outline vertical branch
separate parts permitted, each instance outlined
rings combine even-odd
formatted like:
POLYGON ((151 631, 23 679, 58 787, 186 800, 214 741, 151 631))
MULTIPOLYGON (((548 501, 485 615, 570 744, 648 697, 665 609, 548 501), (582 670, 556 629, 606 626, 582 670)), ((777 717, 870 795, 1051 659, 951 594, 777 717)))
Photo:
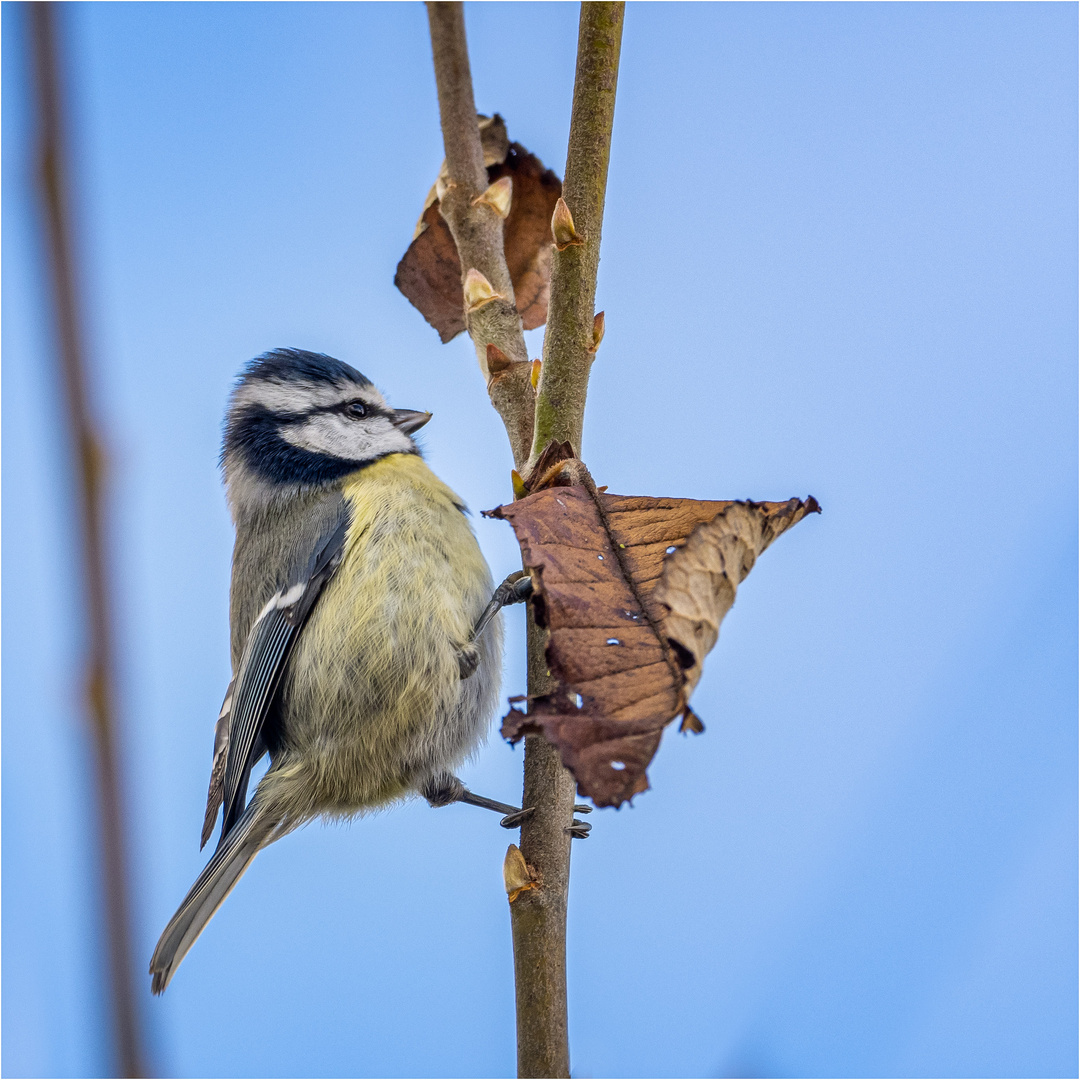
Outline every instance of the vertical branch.
MULTIPOLYGON (((570 1075, 566 973, 566 925, 572 841, 568 829, 573 818, 574 778, 562 764, 558 751, 541 736, 530 736, 525 739, 523 805, 537 808, 521 826, 521 854, 537 886, 510 899, 515 972, 518 1077, 567 1079, 570 1075)), ((551 680, 546 668, 545 635, 530 615, 527 630, 529 695, 550 692, 551 680)))
POLYGON ((517 469, 523 469, 531 447, 535 395, 530 382, 530 366, 503 244, 503 220, 489 204, 477 201, 488 186, 477 120, 461 2, 431 2, 427 4, 448 179, 439 206, 457 246, 466 298, 466 322, 492 402, 505 424, 517 469), (497 372, 488 369, 488 345, 497 348, 511 363, 497 372), (481 274, 489 289, 470 288, 469 273, 481 274))
MULTIPOLYGON (((478 130, 461 3, 427 3, 448 177, 440 206, 456 244, 461 262, 467 323, 494 405, 504 420, 519 471, 553 439, 568 440, 579 451, 593 337, 593 308, 624 4, 602 2, 582 3, 577 67, 564 195, 578 221, 584 243, 559 246, 555 257, 539 396, 533 394, 523 336, 504 255, 501 220, 478 198, 487 182, 478 130), (495 345, 511 363, 492 373, 488 366, 488 345, 495 345)), ((519 1077, 569 1077, 565 943, 574 783, 555 749, 541 737, 528 737, 525 750, 523 805, 536 809, 522 824, 520 856, 526 865, 530 887, 512 890, 510 904, 515 964, 519 1077)), ((543 634, 530 616, 528 624, 528 691, 531 696, 551 691, 543 634)))
MULTIPOLYGON (((440 206, 459 251, 465 293, 468 329, 488 381, 489 393, 507 428, 517 469, 523 470, 531 449, 535 395, 530 380, 531 371, 505 257, 501 219, 484 204, 475 202, 487 182, 476 115, 461 3, 433 2, 427 3, 448 179, 440 206), (470 269, 481 272, 499 297, 470 312, 467 279, 470 269), (499 373, 487 371, 487 344, 495 345, 512 363, 499 373)), ((573 782, 555 751, 544 739, 526 739, 522 805, 537 808, 522 825, 521 846, 541 886, 510 902, 514 946, 519 1076, 569 1077, 565 960, 565 928, 571 838, 566 831, 572 820, 573 782)), ((543 692, 547 680, 543 637, 530 614, 528 618, 528 692, 543 692)))
POLYGON ((584 2, 581 7, 577 63, 563 197, 570 216, 553 261, 548 320, 536 406, 532 461, 536 459, 551 440, 568 441, 580 455, 584 410, 590 369, 595 293, 625 4, 613 2, 584 2))
MULTIPOLYGON (((569 235, 581 243, 562 244, 567 223, 555 220, 557 249, 554 254, 548 318, 534 420, 533 463, 551 440, 568 440, 579 454, 593 338, 593 309, 624 8, 624 3, 586 2, 581 5, 577 63, 563 196, 578 224, 569 223, 569 235)), ((523 806, 537 806, 537 812, 522 825, 521 852, 527 865, 539 875, 540 887, 520 892, 511 903, 514 942, 518 1025, 518 1073, 520 1077, 569 1077, 565 952, 571 840, 565 826, 572 817, 574 781, 562 764, 557 750, 540 736, 526 738, 523 806)), ((551 692, 553 685, 546 661, 544 636, 531 620, 528 629, 528 694, 533 697, 551 692)))
POLYGON ((115 1041, 121 1075, 129 1077, 147 1076, 133 977, 128 879, 120 766, 116 744, 110 608, 107 581, 103 511, 104 458, 91 416, 88 401, 67 192, 64 116, 54 20, 56 8, 46 2, 29 5, 35 67, 40 147, 38 180, 45 227, 61 368, 77 473, 89 657, 86 675, 86 701, 96 758, 98 806, 102 851, 102 881, 115 1041))

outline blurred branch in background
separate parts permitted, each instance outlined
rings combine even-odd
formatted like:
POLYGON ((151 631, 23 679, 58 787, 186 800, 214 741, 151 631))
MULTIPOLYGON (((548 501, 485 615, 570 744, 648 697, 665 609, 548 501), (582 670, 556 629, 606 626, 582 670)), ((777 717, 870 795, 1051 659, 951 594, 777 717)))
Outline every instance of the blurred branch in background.
POLYGON ((50 274, 56 337, 76 475, 88 654, 85 681, 85 701, 95 753, 101 857, 102 896, 108 949, 110 1001, 119 1076, 147 1076, 147 1062, 134 990, 128 860, 124 831, 123 789, 116 735, 112 637, 104 520, 104 455, 93 421, 87 395, 84 342, 73 252, 64 105, 56 23, 61 6, 40 2, 28 4, 30 37, 33 52, 39 148, 37 184, 41 201, 45 254, 50 274))

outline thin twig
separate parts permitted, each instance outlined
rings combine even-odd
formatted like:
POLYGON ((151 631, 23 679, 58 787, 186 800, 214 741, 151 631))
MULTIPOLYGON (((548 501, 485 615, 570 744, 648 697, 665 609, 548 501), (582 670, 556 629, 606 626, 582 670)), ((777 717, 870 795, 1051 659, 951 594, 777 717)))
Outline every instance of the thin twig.
MULTIPOLYGON (((501 221, 476 199, 486 184, 460 3, 427 3, 449 183, 440 205, 458 248, 464 281, 471 268, 480 271, 500 298, 467 313, 468 328, 485 374, 487 344, 495 344, 513 363, 488 383, 492 400, 504 421, 519 471, 554 438, 567 439, 579 450, 592 337, 594 296, 623 11, 622 3, 582 4, 577 72, 564 194, 579 216, 585 245, 556 253, 540 387, 545 410, 535 410, 525 347, 503 250, 501 221), (543 434, 533 428, 543 417, 543 434)), ((574 783, 554 747, 539 737, 526 738, 523 805, 537 808, 521 827, 521 850, 529 876, 529 887, 511 890, 510 905, 514 947, 519 1077, 569 1077, 565 943, 574 783)), ((546 664, 544 635, 530 615, 527 626, 529 695, 546 694, 553 688, 546 664)))
MULTIPOLYGON (((587 2, 581 5, 577 64, 563 196, 571 210, 582 244, 571 244, 554 253, 550 303, 536 407, 531 467, 551 440, 569 441, 579 454, 593 338, 593 308, 624 7, 623 3, 587 2)), ((540 736, 526 738, 524 805, 546 808, 522 829, 521 851, 527 865, 540 872, 543 887, 520 892, 511 905, 517 981, 518 1071, 519 1077, 569 1077, 565 959, 565 943, 571 842, 564 823, 572 814, 575 786, 556 749, 540 736)), ((554 689, 547 666, 544 635, 530 621, 528 637, 528 694, 538 697, 554 689)))
POLYGON ((459 254, 463 285, 469 270, 477 270, 487 280, 498 297, 466 313, 467 325, 493 404, 504 421, 517 469, 523 469, 531 447, 535 395, 530 380, 530 367, 510 274, 506 263, 503 238, 503 220, 488 204, 475 202, 488 186, 476 113, 461 3, 431 2, 427 4, 448 180, 439 208, 449 227, 459 254), (512 364, 497 375, 488 371, 487 345, 495 345, 512 364))
POLYGON ((548 319, 537 399, 531 464, 552 440, 569 442, 580 457, 584 410, 592 358, 594 303, 624 13, 624 3, 586 2, 581 7, 577 64, 563 196, 582 244, 570 244, 554 253, 548 319))
POLYGON ((129 886, 120 765, 116 744, 110 608, 106 566, 104 516, 104 458, 88 405, 79 305, 73 257, 67 189, 64 115, 54 19, 57 8, 45 2, 28 5, 34 50, 40 146, 39 181, 52 283, 59 352, 78 480, 87 635, 89 644, 86 678, 86 702, 95 748, 102 855, 102 882, 110 972, 111 1002, 120 1075, 129 1077, 148 1076, 139 1015, 136 1007, 131 942, 129 886))

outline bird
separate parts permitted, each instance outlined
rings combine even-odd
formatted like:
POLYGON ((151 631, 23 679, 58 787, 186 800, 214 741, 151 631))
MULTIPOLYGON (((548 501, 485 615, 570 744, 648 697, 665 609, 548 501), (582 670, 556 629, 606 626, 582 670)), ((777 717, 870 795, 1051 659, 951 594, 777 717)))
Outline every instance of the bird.
POLYGON ((162 933, 150 963, 152 993, 162 994, 187 952, 260 849, 314 818, 345 819, 417 794, 436 807, 464 801, 502 812, 509 828, 530 812, 471 793, 453 773, 482 744, 498 693, 501 664, 500 607, 527 599, 532 582, 519 571, 493 592, 492 579, 460 498, 429 469, 413 436, 432 417, 429 412, 391 408, 371 381, 350 365, 324 354, 289 348, 267 352, 247 364, 230 393, 220 462, 235 532, 230 595, 231 679, 217 723, 201 844, 211 837, 220 809, 222 829, 215 853, 162 933), (268 753, 270 765, 247 799, 252 767, 268 753))

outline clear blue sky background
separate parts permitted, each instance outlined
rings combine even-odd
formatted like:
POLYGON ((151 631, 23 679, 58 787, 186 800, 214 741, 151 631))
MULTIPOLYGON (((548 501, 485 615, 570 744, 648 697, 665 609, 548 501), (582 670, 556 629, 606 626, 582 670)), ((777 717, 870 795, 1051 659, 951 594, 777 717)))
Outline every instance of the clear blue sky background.
MULTIPOLYGON (((572 1054, 576 1076, 1076 1076, 1076 4, 632 4, 627 13, 598 298, 609 326, 591 384, 584 453, 597 479, 618 493, 771 499, 815 494, 826 510, 777 542, 745 582, 694 701, 709 730, 696 740, 668 734, 634 809, 594 814, 592 838, 575 846, 569 935, 572 1054)), ((391 283, 442 155, 424 9, 418 4, 92 4, 64 5, 78 128, 77 170, 96 402, 108 438, 140 975, 158 934, 203 863, 197 845, 215 717, 228 676, 226 604, 231 534, 216 467, 220 420, 231 380, 245 359, 276 345, 321 349, 357 365, 400 405, 435 411, 424 441, 432 466, 479 511, 509 498, 509 457, 466 338, 444 347, 391 283)), ((514 1070, 512 960, 500 865, 508 836, 481 810, 413 805, 346 827, 312 826, 264 852, 189 956, 163 1000, 142 999, 157 1063, 167 1076, 507 1076, 514 1070)), ((24 17, 4 4, 3 731, 3 1069, 6 1076, 97 1076, 111 1067, 102 1013, 86 739, 80 726, 70 484, 29 179, 24 17)), ((505 115, 511 134, 562 173, 573 79, 576 6, 490 3, 466 9, 479 108, 505 115)), ((521 754, 494 738, 465 776, 474 788, 511 801, 519 792, 521 754)), ((516 566, 509 527, 476 517, 477 532, 497 576, 516 566)), ((503 692, 522 692, 521 640, 515 615, 503 692)))

